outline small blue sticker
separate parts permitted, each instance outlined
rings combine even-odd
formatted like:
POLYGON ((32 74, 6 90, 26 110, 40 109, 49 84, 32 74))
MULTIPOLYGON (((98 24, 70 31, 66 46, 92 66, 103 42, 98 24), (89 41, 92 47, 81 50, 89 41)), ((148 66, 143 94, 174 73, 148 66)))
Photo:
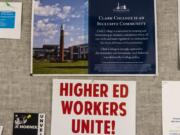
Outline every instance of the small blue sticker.
POLYGON ((0 28, 11 28, 11 29, 15 28, 15 17, 16 13, 13 11, 0 11, 0 28))

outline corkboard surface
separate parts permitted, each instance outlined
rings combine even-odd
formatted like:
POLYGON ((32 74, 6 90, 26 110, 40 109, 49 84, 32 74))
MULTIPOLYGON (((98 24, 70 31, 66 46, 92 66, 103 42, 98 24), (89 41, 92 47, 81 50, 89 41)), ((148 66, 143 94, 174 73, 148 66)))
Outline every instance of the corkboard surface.
MULTIPOLYGON (((0 39, 0 125, 4 125, 4 130, 3 135, 12 135, 13 117, 14 112, 46 112, 46 135, 50 135, 51 119, 51 106, 52 84, 52 77, 34 77, 30 76, 30 53, 31 31, 31 10, 32 0, 12 0, 15 1, 22 1, 23 3, 22 35, 22 40, 8 40, 0 39)), ((137 121, 136 123, 137 135, 162 135, 162 119, 161 110, 162 106, 161 95, 161 80, 180 80, 180 72, 178 69, 178 9, 178 4, 177 0, 157 0, 157 16, 158 38, 158 51, 159 71, 159 75, 156 77, 72 77, 56 77, 54 78, 65 79, 69 78, 72 79, 78 78, 80 79, 84 79, 127 80, 137 81, 137 112, 136 117, 137 121)))

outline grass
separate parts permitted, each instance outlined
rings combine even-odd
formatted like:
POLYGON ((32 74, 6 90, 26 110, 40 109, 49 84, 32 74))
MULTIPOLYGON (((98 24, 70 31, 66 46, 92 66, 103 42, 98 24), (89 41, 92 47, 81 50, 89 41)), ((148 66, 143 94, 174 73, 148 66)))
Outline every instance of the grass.
POLYGON ((33 73, 36 74, 87 74, 88 72, 88 62, 86 60, 82 60, 70 62, 66 61, 68 62, 58 63, 52 63, 46 60, 42 60, 40 61, 34 60, 33 63, 33 73))

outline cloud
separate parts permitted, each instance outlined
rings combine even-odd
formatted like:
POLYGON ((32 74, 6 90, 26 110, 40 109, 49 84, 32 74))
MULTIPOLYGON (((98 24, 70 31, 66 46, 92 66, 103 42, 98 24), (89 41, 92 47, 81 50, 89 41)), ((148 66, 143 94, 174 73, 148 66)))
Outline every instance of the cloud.
POLYGON ((38 37, 41 36, 42 36, 49 39, 53 39, 58 32, 59 32, 58 27, 58 25, 56 24, 51 23, 47 20, 49 19, 41 19, 43 20, 39 20, 35 25, 34 30, 34 36, 38 37))
POLYGON ((63 10, 56 15, 61 18, 62 19, 63 19, 67 18, 70 13, 72 8, 70 7, 72 6, 65 6, 61 9, 63 10))
POLYGON ((71 33, 75 33, 75 29, 76 31, 75 26, 71 25, 65 25, 64 23, 64 28, 65 32, 71 33))
POLYGON ((39 2, 41 1, 35 1, 34 4, 34 14, 38 16, 50 17, 51 16, 56 16, 62 19, 63 19, 67 18, 70 13, 72 9, 72 7, 70 6, 64 6, 61 8, 60 9, 60 5, 57 3, 53 5, 43 5, 39 2))
POLYGON ((65 6, 63 7, 63 11, 65 14, 69 14, 72 8, 70 7, 72 6, 65 6))
POLYGON ((78 39, 83 40, 86 38, 84 35, 80 35, 82 36, 78 36, 78 39))
POLYGON ((88 8, 88 2, 87 0, 84 4, 84 6, 87 10, 88 8))
POLYGON ((45 21, 43 22, 48 23, 49 21, 49 19, 47 18, 43 20, 45 21))
POLYGON ((65 31, 64 34, 65 36, 69 36, 71 34, 69 32, 65 31))
POLYGON ((77 14, 72 14, 71 17, 74 18, 80 18, 82 16, 79 14, 75 15, 77 14))
MULTIPOLYGON (((52 2, 50 5, 49 2, 41 2, 38 0, 39 1, 35 1, 34 6, 35 21, 34 22, 34 34, 35 40, 38 40, 38 44, 51 43, 55 43, 59 42, 60 23, 61 24, 63 24, 65 32, 65 44, 66 46, 71 45, 75 45, 85 43, 87 42, 87 37, 86 31, 87 31, 86 24, 86 20, 88 16, 88 12, 86 12, 88 8, 88 2, 84 2, 81 5, 77 6, 69 4, 63 5, 59 3, 61 2, 52 2), (85 35, 86 33, 86 37, 82 35, 85 35)), ((67 3, 66 1, 64 4, 67 3)))
POLYGON ((87 43, 87 37, 88 39, 87 35, 80 35, 76 36, 70 37, 68 46, 77 45, 87 43))
POLYGON ((66 22, 70 22, 70 18, 68 18, 64 21, 66 22))
POLYGON ((57 4, 50 6, 48 5, 42 6, 40 2, 39 1, 35 1, 34 4, 34 11, 35 15, 42 16, 54 16, 58 14, 61 10, 62 9, 58 7, 58 4, 57 4))
POLYGON ((88 8, 89 4, 88 3, 90 2, 86 1, 84 3, 80 8, 84 11, 88 11, 88 8))
POLYGON ((72 32, 75 28, 74 26, 70 26, 69 28, 72 32))
POLYGON ((74 38, 70 38, 70 42, 73 42, 74 40, 74 38))
POLYGON ((88 35, 85 34, 83 35, 78 36, 78 39, 82 42, 87 42, 88 38, 88 35))
POLYGON ((77 28, 76 29, 76 30, 80 30, 83 29, 79 27, 77 28))

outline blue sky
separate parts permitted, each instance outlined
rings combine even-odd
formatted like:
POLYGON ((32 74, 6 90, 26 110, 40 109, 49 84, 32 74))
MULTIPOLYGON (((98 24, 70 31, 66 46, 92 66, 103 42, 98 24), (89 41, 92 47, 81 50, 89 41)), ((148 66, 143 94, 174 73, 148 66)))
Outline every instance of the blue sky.
POLYGON ((60 30, 60 26, 63 24, 64 25, 65 35, 65 47, 70 47, 68 46, 76 45, 89 42, 88 41, 88 5, 87 0, 36 0, 34 3, 34 43, 33 47, 42 47, 43 44, 59 44, 59 39, 60 33, 59 35, 60 30))

